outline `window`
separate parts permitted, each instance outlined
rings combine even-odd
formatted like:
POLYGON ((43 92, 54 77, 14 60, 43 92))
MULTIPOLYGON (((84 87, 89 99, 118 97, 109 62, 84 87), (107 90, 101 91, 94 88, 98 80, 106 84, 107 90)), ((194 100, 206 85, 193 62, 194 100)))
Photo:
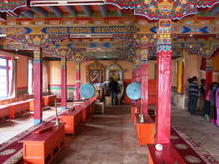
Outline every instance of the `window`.
POLYGON ((10 69, 9 64, 9 60, 5 59, 7 58, 0 57, 0 99, 5 98, 7 98, 9 95, 9 71, 10 69))
POLYGON ((33 65, 32 60, 28 60, 28 92, 31 96, 33 93, 33 65))

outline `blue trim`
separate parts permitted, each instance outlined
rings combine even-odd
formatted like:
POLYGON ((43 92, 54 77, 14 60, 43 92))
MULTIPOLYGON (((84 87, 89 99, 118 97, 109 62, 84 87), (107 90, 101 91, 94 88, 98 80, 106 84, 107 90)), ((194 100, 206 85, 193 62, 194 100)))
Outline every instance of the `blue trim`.
POLYGON ((67 109, 67 107, 63 106, 64 107, 60 107, 60 110, 63 111, 67 109))
POLYGON ((37 125, 41 123, 42 121, 38 119, 34 119, 34 125, 37 125))

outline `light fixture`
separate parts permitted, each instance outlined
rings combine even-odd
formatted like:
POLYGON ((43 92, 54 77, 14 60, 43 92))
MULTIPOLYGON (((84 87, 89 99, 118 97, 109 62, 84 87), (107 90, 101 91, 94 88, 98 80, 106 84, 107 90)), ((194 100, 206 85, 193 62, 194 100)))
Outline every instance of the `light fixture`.
POLYGON ((83 5, 103 5, 105 4, 105 0, 32 0, 30 1, 30 5, 31 7, 42 6, 66 6, 83 5))

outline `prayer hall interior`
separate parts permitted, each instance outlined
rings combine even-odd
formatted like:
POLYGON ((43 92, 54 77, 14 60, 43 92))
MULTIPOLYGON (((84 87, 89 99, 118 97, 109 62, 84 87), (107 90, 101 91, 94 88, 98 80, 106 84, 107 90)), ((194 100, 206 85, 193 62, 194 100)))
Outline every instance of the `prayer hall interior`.
POLYGON ((219 164, 219 0, 0 0, 0 164, 42 164, 46 163, 77 164, 209 164, 219 164))

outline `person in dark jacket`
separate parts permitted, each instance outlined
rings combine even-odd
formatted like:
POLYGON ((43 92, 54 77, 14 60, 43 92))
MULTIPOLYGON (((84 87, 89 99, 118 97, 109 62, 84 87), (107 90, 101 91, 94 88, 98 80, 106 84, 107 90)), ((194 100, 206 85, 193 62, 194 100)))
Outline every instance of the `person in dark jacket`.
POLYGON ((111 104, 113 105, 117 105, 117 97, 119 84, 118 84, 111 76, 109 86, 109 90, 111 98, 111 104))
MULTIPOLYGON (((191 94, 188 88, 188 112, 192 111, 191 110, 190 107, 191 109, 191 94)), ((189 89, 192 82, 192 78, 189 78, 188 81, 188 87, 189 89)))
POLYGON ((199 100, 199 110, 200 114, 204 116, 204 108, 206 93, 205 94, 206 90, 205 92, 206 88, 205 83, 206 85, 206 80, 205 79, 201 79, 200 91, 199 89, 200 93, 199 100))
POLYGON ((192 81, 189 87, 190 98, 190 102, 189 106, 190 112, 191 114, 195 114, 197 109, 195 108, 197 108, 197 104, 199 92, 199 87, 197 82, 197 78, 195 75, 192 79, 192 81))

